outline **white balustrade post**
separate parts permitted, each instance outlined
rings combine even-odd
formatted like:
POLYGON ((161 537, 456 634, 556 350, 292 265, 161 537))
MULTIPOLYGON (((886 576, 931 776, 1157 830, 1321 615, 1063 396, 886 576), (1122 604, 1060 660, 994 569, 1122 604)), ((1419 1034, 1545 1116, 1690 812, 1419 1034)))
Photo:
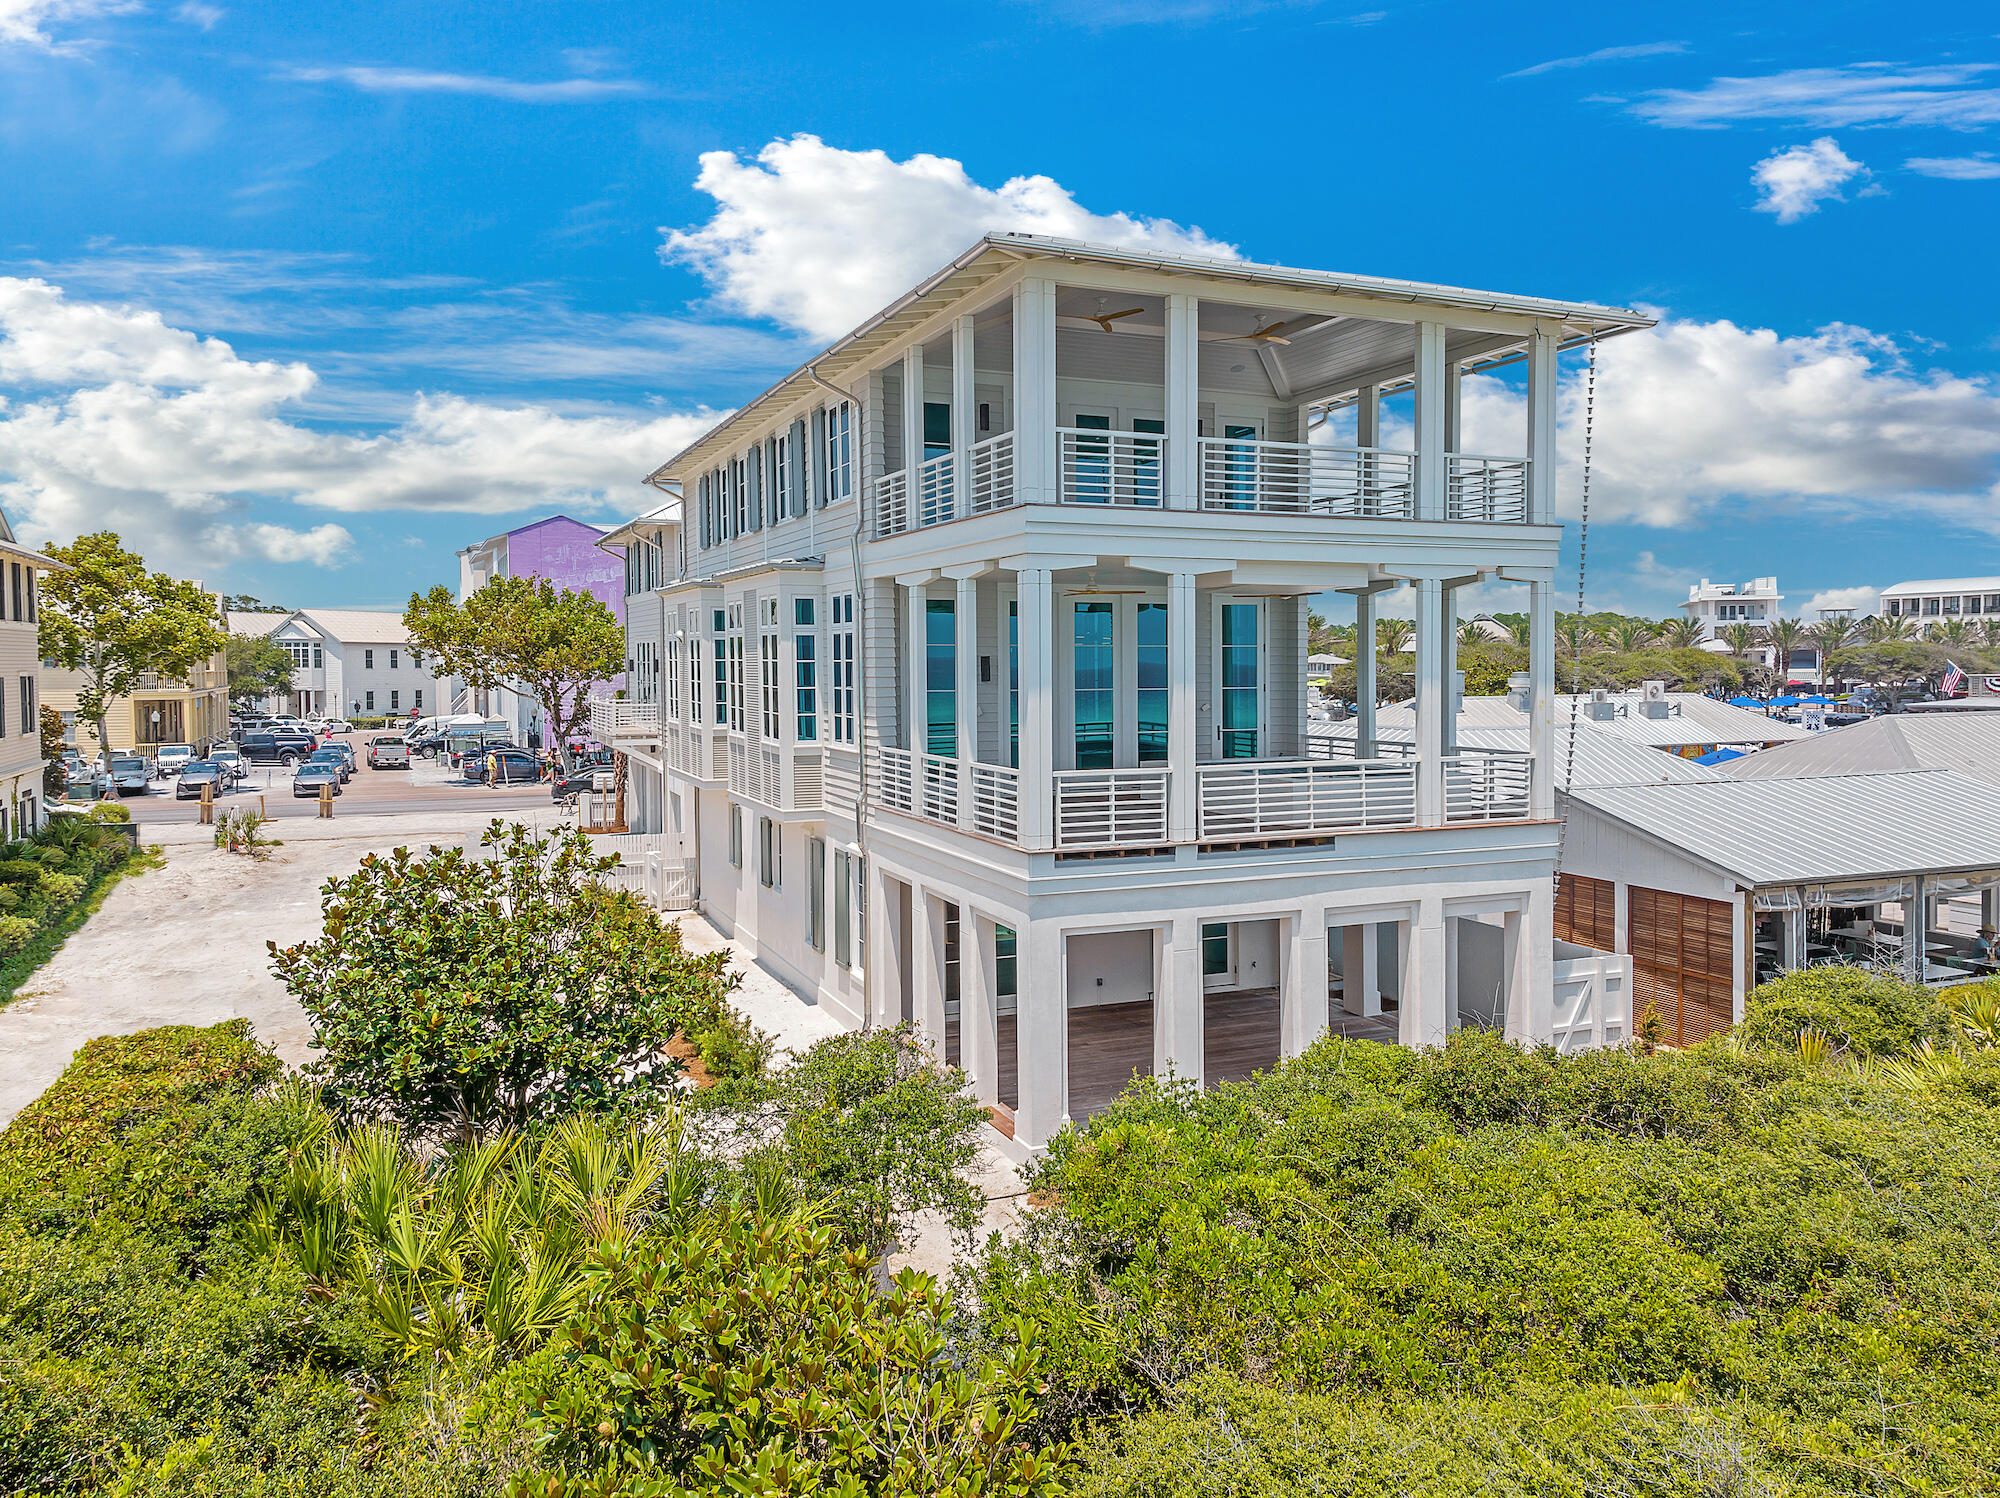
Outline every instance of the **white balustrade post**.
POLYGON ((1529 732, 1531 790, 1529 815, 1536 820, 1552 820, 1556 815, 1555 796, 1556 751, 1554 721, 1555 651, 1554 584, 1552 580, 1530 581, 1529 732))
POLYGON ((1166 457, 1166 503, 1170 508, 1200 508, 1199 409, 1199 300, 1191 295, 1175 293, 1166 297, 1165 397, 1166 457))
POLYGON ((924 349, 918 344, 904 353, 902 402, 903 449, 909 528, 915 529, 922 523, 921 468, 924 458, 924 349))
POLYGON ((1192 842, 1198 835, 1198 787, 1196 617, 1197 601, 1196 574, 1187 572, 1170 573, 1168 608, 1169 654, 1169 838, 1176 843, 1192 842))
POLYGON ((1156 930, 1155 953, 1155 1076, 1165 1077, 1169 1072, 1201 1087, 1205 1077, 1205 997, 1200 964, 1200 917, 1182 914, 1156 930))
POLYGON ((1416 323, 1415 381, 1416 517, 1421 520, 1442 520, 1445 514, 1446 449, 1445 416, 1445 325, 1433 322, 1416 323))
POLYGON ((1538 325, 1528 344, 1527 379, 1527 485, 1529 522, 1537 524, 1554 524, 1555 517, 1554 495, 1556 470, 1559 331, 1538 325))
POLYGON ((996 923, 968 906, 960 906, 960 959, 959 1063, 971 1083, 975 1099, 989 1106, 999 1101, 996 965, 996 923))
POLYGON ((1053 280, 1029 277, 1016 289, 1013 300, 1015 485, 1021 503, 1055 503, 1058 499, 1056 429, 1056 287, 1053 280))
POLYGON ((955 638, 955 739, 957 766, 957 806, 959 827, 969 830, 974 824, 973 767, 977 759, 978 708, 977 633, 978 583, 974 577, 957 578, 954 610, 955 638))
POLYGON ((1031 1149, 1043 1148, 1068 1120, 1067 1031, 1067 983, 1064 936, 1052 921, 1041 919, 1017 928, 1017 1021, 1018 1071, 1015 1140, 1031 1149))
POLYGON ((953 517, 963 518, 971 514, 971 467, 967 452, 977 439, 974 370, 974 317, 965 314, 954 321, 952 333, 952 386, 951 421, 953 517))
POLYGON ((1423 578, 1416 583, 1415 638, 1416 761, 1416 806, 1418 825, 1433 826, 1443 823, 1444 716, 1448 710, 1441 631, 1441 581, 1423 578))
POLYGON ((1053 848, 1053 803, 1054 669, 1052 641, 1052 574, 1047 568, 1028 568, 1017 573, 1017 622, 1019 693, 1018 770, 1018 836, 1023 847, 1036 850, 1053 848))
POLYGON ((1356 683, 1355 694, 1356 712, 1355 759, 1374 758, 1377 733, 1377 669, 1378 655, 1376 638, 1375 589, 1361 589, 1354 593, 1356 613, 1355 652, 1356 683))

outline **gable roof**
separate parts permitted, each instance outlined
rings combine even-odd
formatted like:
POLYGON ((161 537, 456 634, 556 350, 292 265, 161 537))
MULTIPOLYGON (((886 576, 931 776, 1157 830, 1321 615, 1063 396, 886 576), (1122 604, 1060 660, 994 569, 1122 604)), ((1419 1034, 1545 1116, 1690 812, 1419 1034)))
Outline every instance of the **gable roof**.
POLYGON ((283 624, 296 616, 293 611, 246 611, 230 610, 225 615, 226 628, 231 635, 239 637, 267 636, 273 633, 283 624))
POLYGON ((298 615, 330 638, 343 642, 406 644, 410 635, 400 612, 339 609, 304 609, 298 615))
POLYGON ((1947 769, 1993 785, 2000 785, 2000 713, 1958 712, 1929 714, 1894 714, 1831 730, 1730 762, 1727 773, 1734 778, 1765 778, 1916 769, 1947 769))

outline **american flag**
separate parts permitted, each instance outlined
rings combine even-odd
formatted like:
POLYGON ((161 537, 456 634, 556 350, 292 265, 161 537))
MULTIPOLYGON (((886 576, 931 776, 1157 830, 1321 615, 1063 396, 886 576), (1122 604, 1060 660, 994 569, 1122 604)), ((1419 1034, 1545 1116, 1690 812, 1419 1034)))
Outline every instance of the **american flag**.
POLYGON ((1948 669, 1942 680, 1941 691, 1943 696, 1948 697, 1955 695, 1965 685, 1966 679, 1965 673, 1954 663, 1948 661, 1948 669))

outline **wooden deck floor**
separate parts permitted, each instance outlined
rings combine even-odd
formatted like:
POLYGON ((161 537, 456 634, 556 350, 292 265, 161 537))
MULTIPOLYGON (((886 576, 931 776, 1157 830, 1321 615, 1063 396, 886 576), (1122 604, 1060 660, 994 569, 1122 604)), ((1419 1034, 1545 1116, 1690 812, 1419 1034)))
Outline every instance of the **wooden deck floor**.
MULTIPOLYGON (((1103 1110, 1136 1075, 1151 1075, 1153 1054, 1152 1007, 1149 1002, 1072 1008, 1069 1017, 1069 1104, 1071 1117, 1081 1120, 1103 1110)), ((1275 988, 1209 997, 1205 1009, 1204 1040, 1205 1067, 1208 1083, 1244 1080, 1257 1071, 1270 1069, 1279 1059, 1279 1001, 1275 988)), ((1399 1040, 1395 1013, 1363 1020, 1340 1011, 1337 995, 1330 1007, 1329 1028, 1336 1034, 1394 1044, 1399 1040)), ((999 1092, 1002 1103, 1018 1106, 1018 1054, 1013 1016, 999 1018, 999 1092)), ((947 1023, 947 1056, 958 1057, 956 1021, 947 1023)))

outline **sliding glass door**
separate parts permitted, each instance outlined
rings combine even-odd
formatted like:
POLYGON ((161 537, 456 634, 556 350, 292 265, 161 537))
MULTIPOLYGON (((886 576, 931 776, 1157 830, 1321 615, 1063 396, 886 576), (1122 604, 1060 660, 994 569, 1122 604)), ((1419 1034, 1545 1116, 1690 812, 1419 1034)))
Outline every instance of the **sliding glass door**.
POLYGON ((1259 757, 1261 745, 1261 674, 1260 605, 1255 602, 1223 602, 1219 607, 1220 750, 1222 759, 1247 759, 1259 757))
POLYGON ((1115 601, 1107 599, 1073 602, 1073 641, 1074 766, 1079 769, 1111 769, 1115 765, 1116 673, 1115 601))

